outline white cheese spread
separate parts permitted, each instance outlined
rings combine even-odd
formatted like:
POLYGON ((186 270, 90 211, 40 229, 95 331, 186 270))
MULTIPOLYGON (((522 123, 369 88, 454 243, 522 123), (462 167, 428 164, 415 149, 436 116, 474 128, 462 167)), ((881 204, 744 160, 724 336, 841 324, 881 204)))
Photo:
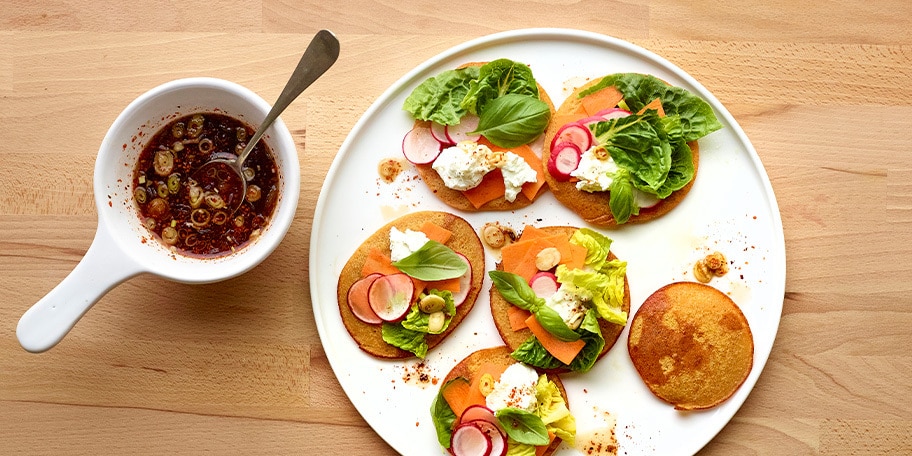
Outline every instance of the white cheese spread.
POLYGON ((571 329, 577 329, 581 323, 585 315, 587 308, 583 303, 584 298, 574 293, 566 291, 562 285, 555 293, 545 299, 545 304, 549 307, 557 312, 565 323, 571 329))
POLYGON ((423 232, 406 229, 404 233, 395 227, 390 228, 390 238, 391 260, 395 262, 400 260, 408 256, 422 247, 430 240, 423 232))
POLYGON ((513 363, 501 375, 499 380, 495 382, 493 390, 486 396, 486 406, 494 412, 506 408, 516 408, 532 412, 537 406, 537 399, 535 393, 535 388, 539 375, 535 370, 521 363, 513 363))
POLYGON ((505 186, 505 200, 512 202, 521 190, 523 184, 537 181, 537 172, 519 155, 510 151, 493 151, 487 146, 471 141, 462 141, 456 145, 444 149, 431 166, 438 174, 448 188, 460 191, 468 190, 479 185, 486 174, 496 169, 501 169, 505 186))

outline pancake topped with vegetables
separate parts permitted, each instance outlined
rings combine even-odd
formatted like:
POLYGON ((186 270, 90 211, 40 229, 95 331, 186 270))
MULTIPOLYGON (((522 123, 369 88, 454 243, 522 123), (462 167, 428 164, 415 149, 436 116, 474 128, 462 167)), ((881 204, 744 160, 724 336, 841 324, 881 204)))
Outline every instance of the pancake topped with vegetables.
POLYGON ((542 166, 540 141, 554 111, 554 105, 527 65, 507 59, 499 59, 485 63, 470 63, 456 69, 444 71, 418 85, 405 101, 403 107, 415 120, 413 127, 404 137, 402 147, 405 157, 413 164, 424 182, 437 197, 453 208, 469 212, 509 210, 528 206, 545 188, 545 178, 542 166))
POLYGON ((459 362, 444 378, 441 387, 430 408, 432 419, 439 443, 455 456, 478 455, 504 456, 508 454, 548 456, 554 453, 563 440, 573 446, 576 435, 576 421, 570 411, 566 392, 561 381, 556 375, 543 373, 513 359, 507 346, 477 350, 459 362))
POLYGON ((472 226, 462 218, 445 212, 425 211, 406 215, 387 224, 365 240, 343 267, 337 286, 337 300, 343 322, 347 330, 362 350, 376 357, 398 359, 414 357, 424 358, 429 350, 441 343, 465 317, 473 307, 483 283, 484 249, 472 226))
POLYGON ((690 190, 697 171, 699 159, 698 139, 722 128, 709 104, 683 88, 671 86, 654 76, 631 73, 620 73, 606 76, 576 89, 558 109, 545 135, 543 157, 548 186, 560 202, 593 225, 610 228, 627 223, 639 223, 654 219, 668 212, 678 205, 690 190))
POLYGON ((589 228, 525 226, 518 240, 501 248, 502 260, 495 271, 488 271, 494 285, 490 291, 491 311, 496 327, 515 359, 540 369, 552 372, 587 372, 614 345, 625 325, 630 307, 630 295, 626 272, 626 262, 620 260, 610 251, 611 239, 589 228))

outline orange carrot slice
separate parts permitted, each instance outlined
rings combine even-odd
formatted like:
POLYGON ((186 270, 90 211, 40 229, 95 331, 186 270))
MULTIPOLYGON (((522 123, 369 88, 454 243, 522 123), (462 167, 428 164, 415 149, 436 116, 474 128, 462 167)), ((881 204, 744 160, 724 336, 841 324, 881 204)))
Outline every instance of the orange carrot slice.
POLYGON ((526 225, 523 229, 520 237, 516 243, 534 239, 534 238, 545 237, 549 235, 543 230, 534 226, 530 225, 526 225))
POLYGON ((525 321, 532 313, 513 305, 509 306, 507 311, 510 325, 513 331, 518 331, 527 328, 527 325, 525 321))
POLYGON ((453 233, 449 230, 427 220, 418 230, 422 232, 430 239, 441 243, 442 244, 446 244, 451 237, 453 233))
POLYGON ((623 95, 615 87, 611 86, 597 91, 588 95, 581 100, 581 105, 588 116, 594 116, 599 111, 603 109, 615 107, 623 99, 623 95))
POLYGON ((647 110, 656 110, 659 117, 665 117, 665 113, 660 99, 656 98, 642 108, 638 113, 638 116, 642 114, 647 110))
POLYGON ((429 290, 433 289, 450 291, 455 294, 460 290, 460 278, 449 279, 436 281, 427 282, 424 287, 429 290))
POLYGON ((396 267, 392 265, 391 259, 388 255, 376 248, 374 248, 369 251, 361 272, 361 276, 365 277, 373 273, 379 273, 385 275, 395 274, 400 272, 396 267))
POLYGON ((550 445, 556 437, 556 436, 553 432, 549 431, 548 432, 549 443, 547 445, 537 446, 535 448, 535 452, 536 456, 542 456, 547 450, 550 445))
POLYGON ((526 320, 526 324, 538 340, 547 351, 556 358, 565 364, 569 365, 585 345, 585 341, 580 339, 575 341, 562 341, 543 328, 533 314, 526 320))
POLYGON ((506 189, 500 169, 496 169, 486 174, 479 185, 471 189, 463 191, 462 193, 476 209, 491 201, 504 196, 506 189))
POLYGON ((508 366, 502 363, 485 362, 480 366, 478 370, 474 373, 467 399, 472 404, 486 405, 486 400, 479 387, 481 382, 481 378, 486 374, 490 374, 495 381, 499 380, 501 375, 508 366))
POLYGON ((471 392, 471 384, 465 377, 457 377, 442 387, 441 394, 444 398, 457 417, 462 415, 466 408, 474 404, 470 400, 471 392))

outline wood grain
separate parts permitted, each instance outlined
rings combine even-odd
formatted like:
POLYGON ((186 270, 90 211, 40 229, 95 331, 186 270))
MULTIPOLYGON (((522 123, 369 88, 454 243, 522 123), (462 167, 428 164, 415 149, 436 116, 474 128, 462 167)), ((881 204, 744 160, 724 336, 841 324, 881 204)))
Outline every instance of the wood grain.
POLYGON ((364 110, 390 85, 421 62, 454 45, 492 32, 527 27, 573 27, 620 37, 660 54, 693 75, 729 109, 755 145, 776 193, 785 229, 788 274, 782 320, 772 354, 753 392, 733 420, 699 454, 912 454, 912 354, 912 138, 912 3, 903 0, 807 2, 545 0, 465 3, 460 12, 438 2, 237 0, 210 5, 145 0, 120 4, 77 0, 11 0, 0 9, 0 272, 0 454, 321 454, 328 451, 354 455, 395 453, 360 417, 336 381, 320 343, 311 309, 307 262, 311 221, 321 184, 342 141, 364 110), (15 338, 15 325, 23 312, 69 274, 91 243, 96 224, 91 177, 98 146, 116 115, 139 94, 159 83, 185 76, 216 76, 242 83, 268 100, 276 97, 305 43, 320 27, 335 30, 344 49, 337 65, 282 115, 298 145, 303 179, 300 204, 292 229, 274 255, 245 275, 219 284, 192 287, 142 275, 114 289, 100 301, 57 348, 39 355, 23 352, 15 338))

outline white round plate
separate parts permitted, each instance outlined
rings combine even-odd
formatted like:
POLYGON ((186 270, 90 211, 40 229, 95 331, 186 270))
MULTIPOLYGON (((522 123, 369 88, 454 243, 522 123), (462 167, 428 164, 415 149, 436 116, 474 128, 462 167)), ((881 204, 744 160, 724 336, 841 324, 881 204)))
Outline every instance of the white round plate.
MULTIPOLYGON (((647 72, 704 98, 714 109, 724 128, 701 139, 699 172, 691 192, 672 212, 654 221, 606 232, 614 241, 612 249, 620 259, 627 261, 633 315, 645 298, 660 287, 673 281, 691 280, 694 261, 717 249, 733 262, 729 273, 710 284, 730 295, 749 320, 755 343, 755 360, 750 376, 731 399, 708 411, 681 413, 652 396, 633 368, 626 349, 627 329, 607 356, 588 373, 563 376, 580 437, 613 427, 621 454, 692 455, 712 439, 734 415, 756 383, 769 355, 781 317, 785 283, 785 248, 779 211, 769 180, 753 146, 727 110, 698 82, 665 59, 627 42, 599 34, 565 29, 526 29, 495 34, 461 44, 430 59, 397 81, 368 109, 345 140, 328 173, 315 209, 310 252, 310 282, 315 320, 327 357, 345 393, 371 427, 399 453, 418 455, 444 454, 436 439, 428 409, 442 379, 454 364, 474 350, 503 344, 491 320, 488 295, 489 277, 473 311, 447 339, 423 360, 385 361, 367 355, 359 349, 344 328, 337 306, 336 285, 341 268, 363 240, 384 224, 403 214, 420 210, 453 211, 431 194, 410 168, 389 185, 380 178, 377 164, 388 158, 401 159, 401 140, 414 122, 402 108, 405 98, 424 79, 467 62, 507 58, 527 64, 557 106, 574 87, 594 78, 617 72, 647 72)), ((512 212, 458 213, 478 229, 487 221, 496 221, 520 230, 527 224, 584 226, 577 216, 560 205, 548 191, 530 207, 512 212)), ((580 450, 564 443, 557 454, 582 454, 580 450)), ((487 270, 493 269, 497 258, 488 251, 487 270)))

